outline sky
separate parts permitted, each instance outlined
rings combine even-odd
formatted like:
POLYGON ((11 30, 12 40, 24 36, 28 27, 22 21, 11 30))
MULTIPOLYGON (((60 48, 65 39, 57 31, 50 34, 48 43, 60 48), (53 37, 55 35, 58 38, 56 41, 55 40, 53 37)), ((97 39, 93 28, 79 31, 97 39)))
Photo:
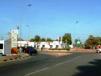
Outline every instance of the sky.
POLYGON ((89 35, 100 36, 101 36, 101 0, 0 0, 0 37, 7 37, 8 33, 10 30, 11 29, 16 28, 18 24, 20 27, 21 37, 23 37, 23 39, 28 39, 34 37, 35 35, 39 35, 42 37, 48 37, 56 39, 57 38, 60 36, 62 36, 66 33, 71 33, 73 38, 73 39, 78 38, 82 40, 85 40, 89 35))

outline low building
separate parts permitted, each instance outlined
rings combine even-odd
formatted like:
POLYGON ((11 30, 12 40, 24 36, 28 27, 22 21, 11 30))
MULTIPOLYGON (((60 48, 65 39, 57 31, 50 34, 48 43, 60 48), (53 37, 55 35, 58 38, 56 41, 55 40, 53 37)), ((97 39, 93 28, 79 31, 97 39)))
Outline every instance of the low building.
POLYGON ((8 39, 4 41, 4 54, 11 54, 11 41, 12 40, 8 39))
POLYGON ((40 42, 38 45, 40 50, 42 48, 50 49, 51 47, 51 49, 56 48, 62 48, 62 42, 56 41, 52 41, 54 42, 40 42))
POLYGON ((48 42, 40 42, 38 45, 40 50, 42 48, 48 48, 46 49, 50 48, 50 46, 48 42))
POLYGON ((0 40, 0 53, 3 54, 4 54, 4 40, 0 40))
POLYGON ((11 48, 13 48, 17 47, 17 43, 18 35, 18 29, 14 29, 10 30, 9 34, 9 38, 8 39, 4 41, 4 54, 11 54, 11 48))
POLYGON ((62 48, 62 42, 56 41, 54 41, 50 43, 50 48, 62 48))
POLYGON ((18 47, 30 46, 34 47, 35 45, 35 43, 34 42, 26 41, 18 41, 17 44, 18 47))
POLYGON ((33 47, 38 46, 39 49, 44 48, 48 48, 46 49, 53 48, 62 48, 62 43, 58 41, 48 42, 37 42, 39 43, 35 42, 25 41, 18 41, 18 45, 17 43, 18 47, 23 47, 27 45, 28 46, 32 46, 33 47))
MULTIPOLYGON (((18 45, 17 43, 18 47, 30 46, 40 49, 44 48, 45 49, 53 49, 58 48, 59 49, 64 48, 64 44, 63 43, 58 41, 48 42, 37 42, 23 41, 18 41, 18 45)), ((73 45, 69 45, 70 48, 73 48, 73 45)))

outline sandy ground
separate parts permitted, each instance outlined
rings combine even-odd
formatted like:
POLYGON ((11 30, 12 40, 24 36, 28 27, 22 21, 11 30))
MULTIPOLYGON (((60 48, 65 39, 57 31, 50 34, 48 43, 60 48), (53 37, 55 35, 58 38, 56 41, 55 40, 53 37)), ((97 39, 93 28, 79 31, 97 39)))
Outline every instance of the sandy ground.
POLYGON ((6 56, 1 56, 0 59, 0 64, 3 63, 4 63, 17 60, 22 60, 27 58, 28 57, 30 56, 27 54, 21 53, 23 54, 10 54, 6 56))

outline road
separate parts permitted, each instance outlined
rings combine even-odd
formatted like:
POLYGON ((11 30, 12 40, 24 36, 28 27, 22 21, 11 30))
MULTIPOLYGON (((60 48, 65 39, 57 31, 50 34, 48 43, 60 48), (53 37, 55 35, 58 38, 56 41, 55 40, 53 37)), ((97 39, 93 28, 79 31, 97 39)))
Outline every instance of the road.
POLYGON ((69 56, 59 57, 57 57, 46 55, 41 54, 36 56, 33 56, 27 60, 12 62, 10 62, 5 65, 1 65, 0 68, 0 76, 101 76, 100 71, 101 73, 101 54, 89 54, 85 53, 81 54, 79 53, 75 53, 69 56))

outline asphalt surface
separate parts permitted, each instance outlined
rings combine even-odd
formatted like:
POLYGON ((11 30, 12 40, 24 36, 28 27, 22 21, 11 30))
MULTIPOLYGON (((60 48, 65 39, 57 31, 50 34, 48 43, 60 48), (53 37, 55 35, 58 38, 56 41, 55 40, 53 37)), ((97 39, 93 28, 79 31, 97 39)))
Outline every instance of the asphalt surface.
POLYGON ((101 54, 89 54, 85 53, 81 54, 79 53, 75 53, 69 56, 59 57, 52 56, 41 54, 42 55, 33 56, 30 58, 26 60, 13 62, 8 63, 5 65, 0 66, 0 76, 101 76, 101 54))

